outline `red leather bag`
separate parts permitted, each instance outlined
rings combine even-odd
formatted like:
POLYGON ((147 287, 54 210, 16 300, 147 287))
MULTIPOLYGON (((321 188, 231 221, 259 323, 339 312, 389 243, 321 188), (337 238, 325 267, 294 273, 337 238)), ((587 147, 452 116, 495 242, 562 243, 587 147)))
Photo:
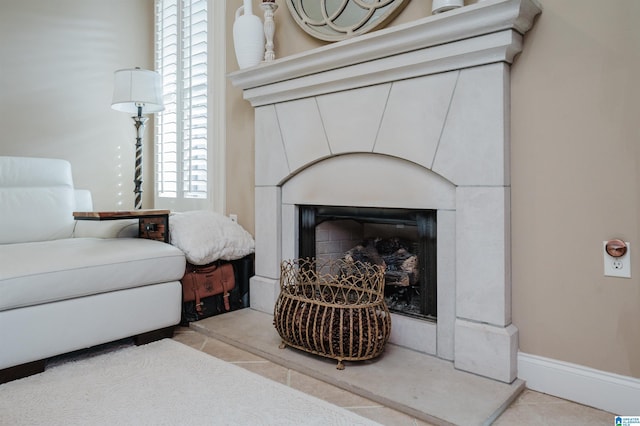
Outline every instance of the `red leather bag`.
POLYGON ((187 302, 194 301, 197 312, 202 315, 202 304, 201 299, 212 296, 222 294, 226 311, 230 311, 229 293, 235 286, 235 279, 233 265, 229 263, 216 262, 206 265, 195 265, 187 263, 185 274, 181 281, 183 293, 183 302, 187 302))

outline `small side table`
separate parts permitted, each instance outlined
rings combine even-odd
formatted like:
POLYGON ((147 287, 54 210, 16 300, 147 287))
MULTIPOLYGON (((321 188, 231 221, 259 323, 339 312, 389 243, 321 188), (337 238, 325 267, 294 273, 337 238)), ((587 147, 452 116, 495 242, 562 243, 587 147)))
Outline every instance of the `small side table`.
POLYGON ((73 215, 76 220, 99 220, 139 219, 138 237, 142 238, 162 241, 166 243, 170 243, 169 234, 169 218, 170 210, 150 209, 141 210, 117 211, 73 212, 73 215))

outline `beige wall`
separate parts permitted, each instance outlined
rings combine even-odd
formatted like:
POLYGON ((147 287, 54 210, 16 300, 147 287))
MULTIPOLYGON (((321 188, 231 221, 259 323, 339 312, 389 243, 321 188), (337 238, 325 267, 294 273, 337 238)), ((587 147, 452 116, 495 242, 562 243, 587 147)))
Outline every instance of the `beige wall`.
MULTIPOLYGON (((62 158, 71 162, 76 187, 92 189, 95 207, 101 209, 132 208, 135 131, 131 117, 110 108, 113 85, 113 70, 136 66, 153 67, 153 0, 0 0, 0 130, 0 155, 32 156, 62 158)), ((144 206, 151 207, 153 191, 151 155, 146 155, 144 206)))
MULTIPOLYGON (((227 78, 226 95, 226 179, 227 183, 226 198, 226 214, 238 214, 238 223, 253 235, 254 232, 254 129, 254 112, 249 103, 243 100, 241 90, 233 86, 227 78)), ((232 30, 236 9, 243 4, 243 0, 227 0, 226 20, 227 36, 226 66, 228 72, 237 71, 238 67, 233 46, 232 30)), ((256 3, 256 2, 255 13, 261 12, 256 3)))
MULTIPOLYGON (((542 0, 544 10, 533 30, 526 35, 524 51, 512 67, 512 194, 513 320, 520 331, 520 349, 524 352, 640 378, 640 125, 640 82, 640 33, 634 28, 640 17, 640 3, 635 0, 617 0, 605 8, 599 0, 542 0), (621 237, 633 244, 632 279, 603 277, 602 240, 621 237)), ((242 186, 233 174, 253 153, 253 112, 238 90, 230 86, 228 103, 228 208, 246 217, 245 227, 253 233, 253 203, 251 183, 242 178, 242 186)), ((313 39, 297 27, 282 0, 277 0, 280 6, 275 17, 277 28, 275 43, 278 58, 326 44, 313 39)), ((431 1, 412 1, 390 26, 430 15, 431 1)), ((241 0, 228 1, 228 25, 230 38, 234 10, 242 4, 241 0)), ((228 71, 238 69, 229 38, 228 71)))
POLYGON ((640 154, 640 83, 640 34, 637 29, 640 12, 640 3, 635 0, 618 0, 605 7, 597 0, 544 1, 544 11, 532 31, 527 35, 523 53, 512 68, 512 164, 513 318, 520 331, 520 347, 522 351, 640 378, 640 154), (602 240, 621 238, 632 243, 632 279, 603 277, 602 240))

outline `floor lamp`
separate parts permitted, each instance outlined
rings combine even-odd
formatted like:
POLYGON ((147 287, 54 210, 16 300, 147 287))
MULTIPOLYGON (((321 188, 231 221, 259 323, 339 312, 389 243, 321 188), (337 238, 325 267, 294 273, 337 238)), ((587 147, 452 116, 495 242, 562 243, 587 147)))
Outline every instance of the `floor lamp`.
POLYGON ((114 90, 112 104, 113 110, 135 114, 132 118, 136 129, 135 173, 134 177, 135 209, 142 209, 142 142, 145 124, 149 118, 142 115, 163 111, 162 92, 162 82, 160 74, 156 72, 137 68, 114 71, 114 90))

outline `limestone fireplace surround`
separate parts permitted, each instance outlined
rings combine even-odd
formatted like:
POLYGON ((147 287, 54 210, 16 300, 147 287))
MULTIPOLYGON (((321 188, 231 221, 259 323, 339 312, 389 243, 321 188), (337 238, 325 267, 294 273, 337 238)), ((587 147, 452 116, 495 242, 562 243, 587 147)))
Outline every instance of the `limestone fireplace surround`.
POLYGON ((317 205, 437 209, 437 265, 438 319, 436 323, 393 314, 391 342, 452 361, 455 368, 509 383, 517 378, 518 330, 511 322, 509 127, 510 115, 510 65, 522 48, 522 39, 542 7, 534 0, 485 0, 450 12, 431 16, 229 74, 230 79, 255 109, 255 234, 256 246, 255 275, 251 280, 251 308, 271 314, 279 291, 279 262, 297 257, 298 205, 317 205))

